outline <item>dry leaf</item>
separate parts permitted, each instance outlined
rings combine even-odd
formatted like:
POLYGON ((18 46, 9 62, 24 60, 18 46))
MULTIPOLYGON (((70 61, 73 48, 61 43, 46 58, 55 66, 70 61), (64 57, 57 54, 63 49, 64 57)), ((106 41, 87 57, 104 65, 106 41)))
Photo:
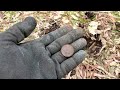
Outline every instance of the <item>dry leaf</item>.
POLYGON ((119 76, 120 70, 119 66, 118 68, 115 69, 115 72, 116 76, 119 76))
POLYGON ((120 44, 120 38, 116 39, 115 38, 115 42, 116 44, 120 44))
POLYGON ((78 20, 78 17, 72 14, 71 17, 76 20, 78 20))
POLYGON ((98 33, 96 31, 99 24, 98 22, 93 21, 91 22, 90 23, 88 27, 89 33, 93 34, 94 35, 98 33))
POLYGON ((62 20, 62 22, 67 23, 69 23, 69 20, 65 17, 63 17, 62 20))
POLYGON ((103 35, 100 35, 100 39, 102 43, 103 46, 105 46, 107 42, 102 36, 103 35))

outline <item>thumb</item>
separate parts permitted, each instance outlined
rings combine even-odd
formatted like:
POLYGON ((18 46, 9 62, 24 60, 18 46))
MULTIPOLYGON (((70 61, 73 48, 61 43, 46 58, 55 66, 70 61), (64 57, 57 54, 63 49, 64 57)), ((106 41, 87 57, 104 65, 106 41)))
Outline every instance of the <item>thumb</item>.
POLYGON ((35 19, 32 17, 28 17, 24 19, 25 20, 14 25, 4 32, 0 34, 0 40, 1 40, 4 41, 2 40, 7 41, 11 41, 17 44, 18 43, 31 34, 34 29, 35 29, 36 25, 37 24, 35 19))

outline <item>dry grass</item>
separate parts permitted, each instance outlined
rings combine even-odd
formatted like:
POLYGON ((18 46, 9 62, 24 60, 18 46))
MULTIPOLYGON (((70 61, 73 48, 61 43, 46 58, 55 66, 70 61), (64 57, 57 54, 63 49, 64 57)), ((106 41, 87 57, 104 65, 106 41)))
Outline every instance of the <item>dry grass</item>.
POLYGON ((75 12, 71 11, 32 11, 28 12, 24 11, 15 11, 17 12, 11 11, 1 11, 0 14, 0 30, 1 32, 5 30, 17 22, 22 21, 25 17, 30 16, 32 16, 36 18, 37 22, 38 23, 36 28, 34 31, 26 40, 31 40, 39 37, 42 35, 54 30, 59 27, 64 25, 65 24, 70 24, 75 28, 79 27, 77 26, 82 26, 86 33, 86 37, 88 40, 89 45, 87 46, 86 51, 88 52, 87 56, 83 62, 73 70, 68 73, 70 74, 66 75, 65 79, 119 79, 120 77, 120 28, 119 30, 120 25, 116 26, 115 23, 115 22, 119 22, 120 18, 120 12, 95 12, 95 17, 92 19, 86 19, 86 17, 85 12, 81 12, 77 11, 75 12), (97 29, 94 29, 91 33, 89 29, 88 30, 89 25, 92 21, 97 22, 100 24, 97 26, 97 29), (99 30, 98 28, 99 26, 99 30))

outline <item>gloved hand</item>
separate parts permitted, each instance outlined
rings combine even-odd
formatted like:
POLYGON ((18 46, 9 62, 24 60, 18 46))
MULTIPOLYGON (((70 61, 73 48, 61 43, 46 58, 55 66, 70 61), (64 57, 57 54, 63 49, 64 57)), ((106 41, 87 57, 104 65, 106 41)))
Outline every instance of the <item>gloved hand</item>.
POLYGON ((81 29, 75 30, 71 29, 73 28, 69 26, 65 26, 58 29, 52 32, 51 32, 44 36, 35 40, 23 43, 20 43, 23 39, 30 35, 33 30, 35 29, 36 25, 36 21, 35 19, 31 17, 27 17, 23 22, 20 22, 14 25, 3 33, 0 33, 0 78, 11 79, 59 79, 63 77, 70 71, 73 69, 84 60, 85 56, 85 51, 81 50, 87 43, 85 39, 80 37, 84 36, 83 35, 83 33, 81 29), (74 47, 75 51, 74 55, 72 57, 68 58, 64 57, 61 53, 60 50, 63 45, 68 44, 68 43, 72 45, 74 47))

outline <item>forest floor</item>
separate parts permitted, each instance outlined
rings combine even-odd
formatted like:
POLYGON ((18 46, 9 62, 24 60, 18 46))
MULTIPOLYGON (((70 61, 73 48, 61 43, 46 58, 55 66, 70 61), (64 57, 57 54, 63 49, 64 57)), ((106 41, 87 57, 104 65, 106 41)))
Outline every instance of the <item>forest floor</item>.
POLYGON ((32 34, 25 40, 29 40, 27 41, 41 37, 44 34, 46 34, 57 29, 58 28, 66 24, 69 24, 73 26, 73 28, 75 28, 82 27, 85 32, 84 38, 85 37, 88 43, 88 44, 86 47, 87 56, 84 61, 80 64, 73 70, 68 73, 64 79, 120 79, 120 12, 118 11, 90 11, 92 12, 86 11, 0 11, 0 32, 2 32, 7 29, 14 24, 25 19, 25 17, 32 16, 37 20, 37 24, 36 28, 32 34))

